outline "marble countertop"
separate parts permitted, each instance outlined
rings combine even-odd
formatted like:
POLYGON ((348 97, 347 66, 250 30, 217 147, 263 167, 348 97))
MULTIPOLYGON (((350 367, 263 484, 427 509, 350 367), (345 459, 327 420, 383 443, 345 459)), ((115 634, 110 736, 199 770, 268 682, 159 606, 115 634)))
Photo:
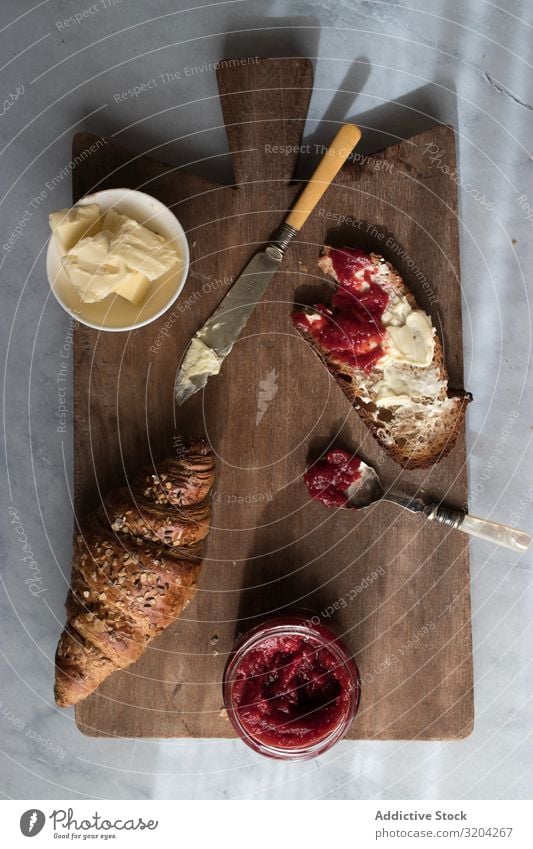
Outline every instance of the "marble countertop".
POLYGON ((315 83, 306 133, 315 133, 317 121, 352 119, 368 128, 369 147, 411 135, 436 120, 456 126, 459 158, 460 223, 465 347, 465 384, 476 397, 467 417, 471 510, 531 530, 533 408, 530 377, 531 329, 528 278, 533 262, 533 163, 532 10, 524 0, 494 4, 480 0, 332 0, 326 5, 316 0, 232 0, 192 5, 181 0, 108 0, 34 3, 3 0, 0 33, 3 67, 3 104, 0 123, 2 202, 0 229, 2 281, 1 339, 6 351, 3 400, 5 482, 3 488, 0 732, 1 794, 11 798, 336 798, 363 799, 530 798, 532 783, 531 643, 533 627, 532 559, 476 542, 471 545, 476 721, 473 735, 457 742, 345 742, 312 763, 288 765, 261 759, 237 741, 98 740, 80 735, 71 711, 61 711, 50 702, 53 655, 63 615, 65 588, 60 569, 70 559, 72 470, 71 387, 67 381, 64 408, 65 433, 58 432, 59 403, 56 378, 62 359, 71 355, 69 319, 48 293, 44 267, 48 212, 70 204, 70 143, 78 129, 112 136, 132 149, 145 150, 173 138, 157 155, 179 165, 210 156, 196 171, 229 182, 231 171, 220 114, 212 63, 224 56, 308 55, 315 63, 315 83), (142 89, 123 99, 121 94, 135 87, 142 89))

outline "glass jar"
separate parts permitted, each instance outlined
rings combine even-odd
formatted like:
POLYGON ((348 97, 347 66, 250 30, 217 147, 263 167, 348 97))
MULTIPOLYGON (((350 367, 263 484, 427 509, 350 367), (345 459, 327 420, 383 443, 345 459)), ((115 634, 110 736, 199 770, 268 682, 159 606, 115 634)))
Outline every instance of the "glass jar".
POLYGON ((231 723, 242 740, 258 753, 278 759, 301 760, 312 758, 326 751, 345 735, 357 711, 360 694, 360 681, 356 664, 345 646, 332 630, 322 624, 318 616, 306 611, 298 611, 270 619, 248 631, 236 644, 226 664, 223 685, 224 704, 231 723))

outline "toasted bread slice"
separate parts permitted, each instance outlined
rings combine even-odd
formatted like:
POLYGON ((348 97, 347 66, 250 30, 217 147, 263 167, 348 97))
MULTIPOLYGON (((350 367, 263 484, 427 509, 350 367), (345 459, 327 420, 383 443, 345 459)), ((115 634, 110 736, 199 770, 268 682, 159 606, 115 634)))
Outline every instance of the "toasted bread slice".
POLYGON ((380 255, 353 250, 325 247, 318 264, 322 272, 335 280, 338 286, 332 306, 309 308, 292 314, 295 327, 323 362, 385 451, 404 468, 423 468, 438 462, 451 450, 463 423, 466 407, 472 396, 462 391, 449 391, 441 343, 429 317, 421 310, 396 269, 380 255), (365 345, 352 347, 352 341, 344 342, 353 326, 365 345))

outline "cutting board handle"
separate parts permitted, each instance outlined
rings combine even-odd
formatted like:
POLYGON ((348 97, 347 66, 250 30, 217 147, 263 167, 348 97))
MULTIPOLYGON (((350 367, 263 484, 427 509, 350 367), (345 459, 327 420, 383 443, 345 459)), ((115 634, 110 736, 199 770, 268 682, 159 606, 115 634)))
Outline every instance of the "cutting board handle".
POLYGON ((311 60, 300 57, 273 59, 249 57, 240 60, 222 59, 216 73, 229 147, 232 157, 236 185, 256 193, 256 203, 263 203, 271 190, 279 187, 277 183, 290 184, 302 149, 302 134, 305 126, 313 83, 313 70, 311 60))
POLYGON ((286 219, 285 223, 297 231, 301 229, 309 216, 350 155, 361 138, 361 130, 354 124, 344 124, 337 133, 308 183, 300 195, 286 219))

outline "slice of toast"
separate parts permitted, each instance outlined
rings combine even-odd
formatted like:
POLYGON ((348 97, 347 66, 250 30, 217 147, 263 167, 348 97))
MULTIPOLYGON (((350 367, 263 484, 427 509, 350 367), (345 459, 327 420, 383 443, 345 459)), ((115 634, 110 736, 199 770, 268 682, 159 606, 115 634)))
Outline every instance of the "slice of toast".
POLYGON ((318 264, 322 272, 336 281, 337 289, 331 306, 320 305, 297 311, 292 316, 295 327, 320 358, 385 451, 404 468, 423 468, 438 462, 451 450, 462 426, 467 405, 472 397, 466 392, 449 390, 441 343, 429 317, 421 310, 396 269, 380 255, 357 250, 325 248, 318 264), (357 341, 347 340, 354 327, 357 341))

